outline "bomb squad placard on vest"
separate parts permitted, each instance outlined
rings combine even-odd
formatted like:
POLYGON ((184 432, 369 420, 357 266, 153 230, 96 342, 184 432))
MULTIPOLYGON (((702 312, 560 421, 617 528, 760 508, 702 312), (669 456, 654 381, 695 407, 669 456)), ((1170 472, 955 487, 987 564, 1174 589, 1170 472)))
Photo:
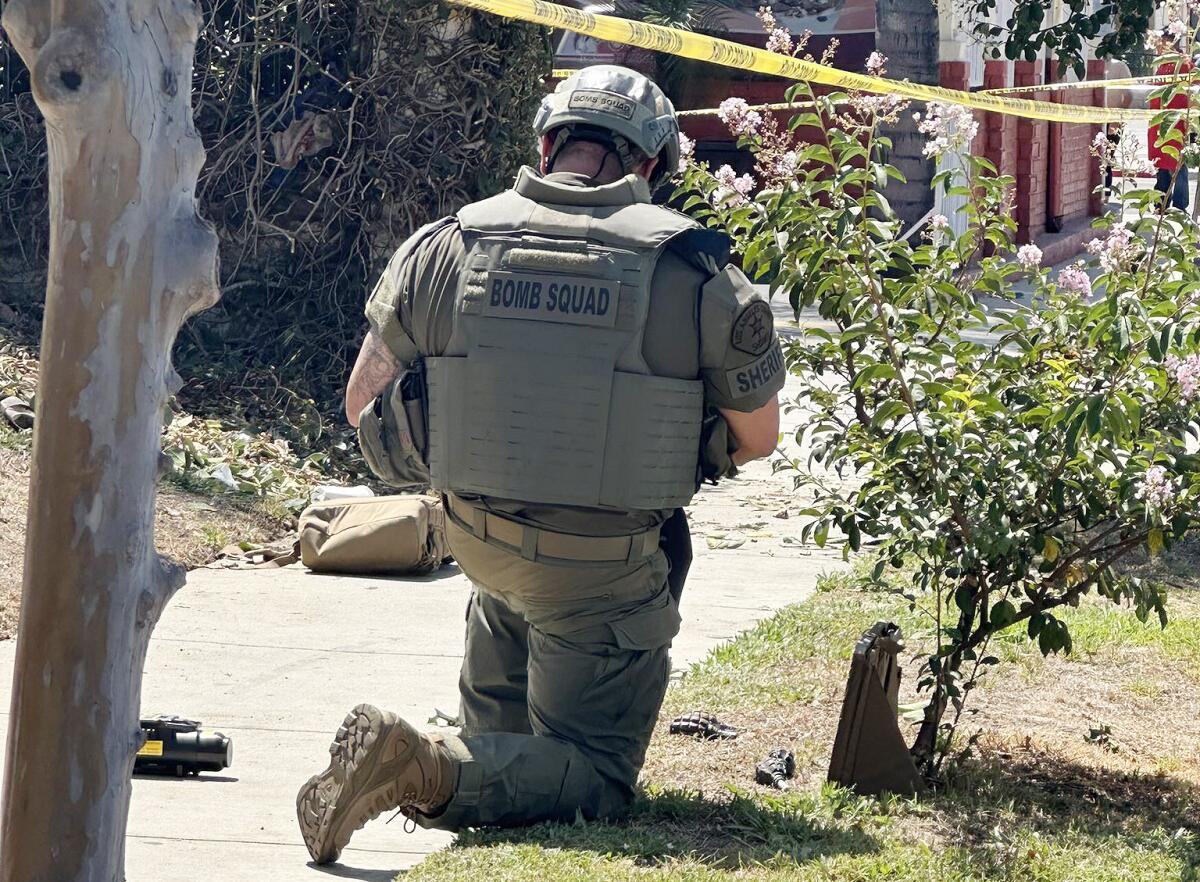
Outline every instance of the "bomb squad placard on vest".
POLYGON ((486 316, 607 327, 615 326, 619 294, 619 283, 590 277, 496 271, 488 273, 487 292, 482 311, 486 316))

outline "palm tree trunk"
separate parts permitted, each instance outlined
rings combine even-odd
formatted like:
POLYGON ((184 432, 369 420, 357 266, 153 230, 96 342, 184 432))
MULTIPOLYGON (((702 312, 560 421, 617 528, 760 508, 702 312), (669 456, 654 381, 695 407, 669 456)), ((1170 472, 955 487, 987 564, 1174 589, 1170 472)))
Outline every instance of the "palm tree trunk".
MULTIPOLYGON (((939 25, 937 5, 929 0, 877 0, 876 49, 888 58, 888 77, 900 80, 907 79, 916 83, 937 84, 939 79, 939 25)), ((881 127, 881 133, 892 139, 893 145, 890 160, 906 177, 907 182, 890 181, 885 191, 886 196, 906 227, 913 225, 933 207, 933 195, 930 184, 935 173, 934 163, 923 156, 925 138, 918 132, 911 114, 906 113, 894 124, 881 127)))

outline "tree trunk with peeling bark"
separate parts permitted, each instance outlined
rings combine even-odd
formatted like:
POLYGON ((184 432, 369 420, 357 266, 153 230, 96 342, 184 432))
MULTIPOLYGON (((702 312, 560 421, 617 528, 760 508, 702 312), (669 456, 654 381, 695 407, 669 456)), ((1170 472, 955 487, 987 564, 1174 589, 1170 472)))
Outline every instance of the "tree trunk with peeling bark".
POLYGON ((8 0, 2 24, 33 74, 33 92, 47 124, 50 174, 51 250, 43 336, 23 592, 0 824, 0 882, 116 882, 124 879, 124 843, 134 755, 141 742, 138 720, 143 665, 151 631, 184 573, 155 553, 153 519, 163 413, 175 375, 169 360, 172 343, 185 317, 216 302, 216 236, 196 212, 195 185, 205 154, 191 123, 190 88, 199 12, 192 0, 8 0))

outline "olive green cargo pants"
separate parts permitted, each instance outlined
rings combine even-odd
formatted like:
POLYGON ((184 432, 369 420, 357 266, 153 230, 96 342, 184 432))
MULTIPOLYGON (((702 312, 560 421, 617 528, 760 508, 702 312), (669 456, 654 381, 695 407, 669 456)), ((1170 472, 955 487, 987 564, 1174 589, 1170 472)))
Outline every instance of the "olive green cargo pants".
POLYGON ((669 679, 669 645, 679 626, 678 608, 667 590, 667 563, 661 552, 641 563, 579 568, 534 563, 494 548, 451 526, 451 545, 462 568, 478 583, 467 613, 466 648, 460 683, 463 724, 461 736, 444 740, 459 766, 458 788, 446 809, 435 816, 416 819, 424 826, 452 830, 476 826, 515 826, 547 820, 606 817, 628 807, 669 679))

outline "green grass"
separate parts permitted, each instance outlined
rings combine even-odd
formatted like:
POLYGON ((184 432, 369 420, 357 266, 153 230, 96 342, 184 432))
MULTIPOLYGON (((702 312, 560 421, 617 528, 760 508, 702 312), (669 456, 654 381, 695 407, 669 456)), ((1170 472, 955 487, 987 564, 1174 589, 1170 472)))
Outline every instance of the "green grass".
MULTIPOLYGON (((473 831, 462 834, 453 848, 435 854, 402 877, 410 882, 529 882, 540 880, 683 882, 1118 882, 1200 882, 1200 791, 1183 782, 1082 767, 1052 755, 1034 753, 1019 759, 983 758, 956 768, 943 788, 914 800, 861 798, 835 787, 779 794, 735 790, 715 797, 648 786, 626 819, 605 823, 544 824, 525 829, 473 831)), ((845 576, 829 577, 810 600, 781 611, 695 665, 669 695, 664 715, 679 709, 780 706, 810 700, 832 677, 842 677, 856 636, 878 618, 898 621, 914 646, 929 636, 928 620, 895 594, 852 591, 845 576)), ((1141 647, 1200 668, 1200 608, 1184 603, 1169 628, 1141 624, 1129 610, 1089 603, 1068 612, 1078 658, 1103 663, 1115 647, 1141 647)), ((1003 656, 1035 674, 1044 664, 1035 646, 1015 634, 999 641, 1003 656)), ((1154 684, 1144 682, 1129 687, 1153 695, 1154 684)))
POLYGON ((636 818, 625 824, 539 826, 519 834, 466 835, 455 848, 433 855, 402 877, 409 882, 523 882, 538 880, 577 880, 581 882, 617 882, 624 879, 657 882, 877 882, 1161 882, 1195 880, 1194 867, 1200 856, 1200 840, 1163 828, 1117 837, 1068 828, 1051 834, 1027 829, 1010 832, 996 827, 991 836, 973 844, 920 842, 890 824, 872 832, 849 824, 777 840, 779 850, 763 857, 766 845, 747 832, 730 827, 723 839, 745 843, 742 854, 696 851, 652 833, 636 818))
POLYGON ((856 638, 879 618, 898 622, 906 632, 917 625, 904 600, 886 593, 870 594, 845 590, 843 577, 825 577, 820 593, 813 600, 785 608, 730 642, 714 649, 705 659, 692 667, 678 687, 668 695, 669 706, 710 707, 727 706, 761 707, 811 699, 818 687, 825 666, 814 661, 841 665, 850 658, 856 638))
POLYGON ((32 449, 32 431, 20 431, 12 427, 2 415, 0 415, 0 448, 22 453, 29 453, 32 449))
MULTIPOLYGON (((1200 681, 1200 608, 1193 599, 1184 595, 1178 601, 1168 604, 1169 620, 1167 627, 1162 628, 1155 617, 1144 623, 1140 622, 1130 609, 1116 606, 1105 600, 1090 598, 1076 608, 1065 609, 1058 614, 1069 626, 1073 644, 1072 659, 1101 662, 1112 657, 1121 650, 1133 647, 1151 649, 1174 661, 1182 662, 1200 681)), ((1021 663, 1034 674, 1041 670, 1041 656, 1033 643, 1028 640, 1023 629, 1016 628, 995 637, 993 648, 1002 660, 1021 663)))

